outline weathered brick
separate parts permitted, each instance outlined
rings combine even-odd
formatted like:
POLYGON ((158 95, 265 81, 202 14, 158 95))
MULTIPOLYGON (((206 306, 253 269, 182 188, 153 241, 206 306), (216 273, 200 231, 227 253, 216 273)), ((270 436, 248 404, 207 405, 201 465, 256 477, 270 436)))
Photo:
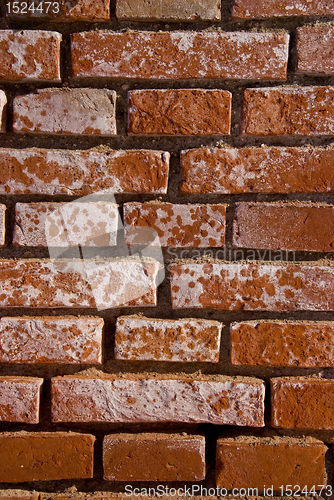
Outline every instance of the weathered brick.
POLYGON ((211 79, 215 78, 255 80, 286 80, 288 55, 289 35, 280 33, 196 32, 115 32, 92 32, 73 33, 72 38, 72 73, 75 78, 90 77, 152 79, 211 79))
POLYGON ((14 112, 14 121, 13 128, 15 132, 24 133, 28 132, 38 134, 55 134, 66 135, 70 134, 83 135, 89 135, 112 136, 116 134, 116 128, 115 107, 116 95, 114 91, 104 89, 76 88, 64 88, 60 89, 54 88, 52 89, 39 89, 34 93, 16 97, 13 104, 14 112))
MULTIPOLYGON (((333 75, 334 73, 333 51, 334 43, 334 30, 333 26, 305 26, 297 29, 297 35, 298 56, 297 65, 297 73, 316 75, 333 75)), ((334 5, 333 7, 333 15, 334 13, 334 5)))
MULTIPOLYGON (((11 9, 6 8, 6 13, 9 18, 29 20, 29 19, 46 18, 61 21, 108 21, 110 18, 110 0, 59 0, 50 4, 42 1, 44 3, 43 10, 35 8, 35 12, 27 10, 24 6, 24 2, 19 1, 19 13, 15 14, 13 11, 13 5, 11 5, 11 9)), ((35 7, 39 6, 41 2, 35 2, 35 7)))
POLYGON ((13 244, 24 246, 53 246, 57 247, 84 246, 115 246, 117 242, 118 214, 118 204, 106 202, 95 202, 79 203, 73 202, 71 203, 17 203, 15 207, 15 224, 13 240, 13 244))
POLYGON ((245 19, 249 18, 262 19, 273 17, 306 16, 334 16, 334 0, 249 0, 234 0, 233 15, 234 18, 238 18, 245 19))
POLYGON ((184 89, 161 89, 159 90, 138 90, 129 92, 129 121, 128 134, 133 135, 165 135, 176 136, 191 135, 196 136, 219 135, 230 135, 231 115, 231 104, 232 96, 230 92, 222 90, 184 89))
POLYGON ((251 263, 225 262, 221 263, 199 263, 171 264, 171 285, 172 305, 176 308, 209 308, 227 310, 251 310, 284 311, 307 310, 334 310, 334 266, 329 265, 318 265, 317 263, 297 264, 258 261, 251 263))
POLYGON ((0 490, 0 500, 40 500, 40 494, 35 491, 16 490, 11 489, 9 490, 0 490))
POLYGON ((274 193, 289 193, 330 192, 334 190, 334 171, 332 167, 334 160, 334 149, 306 147, 297 148, 291 147, 249 147, 247 148, 206 148, 186 150, 181 153, 182 180, 180 190, 184 193, 212 193, 233 194, 253 192, 274 193))
POLYGON ((0 204, 0 245, 4 245, 5 243, 5 219, 6 205, 4 205, 0 204))
POLYGON ((48 308, 71 307, 85 308, 89 307, 108 308, 126 306, 147 306, 156 304, 156 284, 155 280, 159 266, 159 262, 153 260, 147 261, 132 260, 128 259, 112 260, 93 259, 81 260, 72 259, 48 260, 28 259, 24 260, 0 260, 0 307, 25 307, 48 308))
POLYGON ((127 244, 149 245, 167 247, 223 247, 225 242, 225 231, 226 205, 175 204, 154 202, 142 203, 133 202, 124 204, 124 214, 125 236, 127 244))
POLYGON ((86 151, 31 149, 0 149, 0 194, 64 194, 78 196, 88 195, 94 193, 166 193, 168 177, 170 156, 168 152, 145 150, 111 151, 101 152, 92 150, 86 151))
POLYGON ((149 360, 179 362, 218 362, 222 324, 216 321, 191 319, 182 319, 178 320, 147 318, 136 316, 125 316, 117 318, 115 341, 115 358, 125 360, 149 360))
POLYGON ((325 458, 326 446, 321 442, 312 438, 304 438, 300 439, 283 437, 266 438, 247 436, 241 436, 234 438, 222 438, 217 440, 216 481, 217 486, 228 489, 239 488, 258 488, 259 491, 263 491, 264 485, 270 485, 274 491, 280 491, 280 487, 293 487, 297 484, 301 490, 307 486, 309 490, 315 485, 315 490, 320 490, 321 485, 326 485, 325 458))
POLYGON ((271 379, 271 396, 272 426, 280 428, 322 429, 334 430, 334 380, 297 377, 284 377, 271 379))
POLYGON ((232 244, 237 247, 241 247, 278 250, 293 250, 321 252, 334 252, 334 236, 333 232, 334 222, 334 205, 294 202, 292 203, 242 203, 236 204, 234 219, 232 244))
POLYGON ((114 434, 105 436, 103 443, 103 457, 104 479, 114 481, 200 481, 205 479, 205 438, 201 436, 169 434, 114 434))
POLYGON ((231 328, 231 362, 235 365, 266 366, 284 366, 313 368, 328 367, 334 367, 334 322, 329 322, 253 321, 252 322, 232 323, 231 328))
POLYGON ((221 4, 220 0, 191 0, 183 5, 177 0, 164 0, 159 2, 151 3, 144 0, 133 0, 130 2, 127 0, 117 0, 116 9, 116 15, 119 20, 129 20, 158 21, 162 20, 179 21, 189 21, 208 20, 217 21, 221 19, 221 4))
POLYGON ((0 81, 7 81, 11 82, 20 81, 49 81, 60 82, 60 44, 63 37, 60 33, 52 31, 42 31, 26 30, 22 31, 4 30, 0 30, 0 81))
POLYGON ((60 432, 41 432, 37 433, 19 432, 0 433, 0 482, 17 483, 29 481, 45 481, 65 479, 90 478, 93 476, 93 449, 95 437, 88 434, 60 432))
POLYGON ((0 90, 0 133, 5 133, 6 131, 7 107, 7 99, 6 95, 4 91, 0 90))
POLYGON ((243 112, 241 131, 243 134, 259 136, 282 136, 286 135, 297 136, 329 136, 334 135, 334 87, 272 87, 268 88, 245 89, 244 93, 243 112))
POLYGON ((86 317, 1 317, 0 322, 0 362, 15 364, 21 363, 32 364, 97 364, 102 362, 102 331, 104 322, 102 318, 86 317))
POLYGON ((224 424, 242 426, 262 427, 264 410, 264 384, 262 380, 251 378, 233 378, 216 375, 193 378, 189 376, 157 375, 150 378, 141 374, 136 375, 118 376, 101 373, 99 376, 77 375, 52 378, 52 422, 125 422, 129 423, 152 422, 174 422, 224 424))
POLYGON ((0 376, 0 421, 5 422, 22 422, 31 424, 35 424, 39 422, 40 392, 43 381, 41 378, 9 376, 0 376))

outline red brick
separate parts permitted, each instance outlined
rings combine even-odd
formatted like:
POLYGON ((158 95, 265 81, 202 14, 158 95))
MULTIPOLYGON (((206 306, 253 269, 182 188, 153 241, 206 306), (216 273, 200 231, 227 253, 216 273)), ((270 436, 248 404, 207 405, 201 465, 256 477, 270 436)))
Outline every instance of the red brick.
POLYGON ((136 316, 122 316, 117 319, 115 341, 115 359, 140 361, 149 360, 179 362, 218 362, 222 324, 215 321, 196 319, 182 319, 178 320, 147 318, 136 316))
MULTIPOLYGON (((13 7, 10 11, 7 6, 6 13, 9 18, 29 20, 29 19, 44 18, 52 19, 58 21, 108 21, 110 18, 110 0, 74 0, 69 1, 63 0, 58 0, 48 8, 47 2, 45 2, 45 6, 42 12, 35 10, 35 12, 29 11, 26 12, 22 1, 19 1, 20 12, 17 14, 13 14, 13 7), (58 3, 58 7, 54 4, 58 3)), ((35 2, 35 6, 40 4, 39 2, 35 2)))
POLYGON ((280 491, 280 487, 293 487, 297 484, 301 490, 307 486, 308 491, 315 485, 316 490, 320 490, 321 485, 326 485, 325 458, 326 447, 323 443, 312 438, 304 438, 300 439, 283 437, 263 438, 248 436, 241 436, 234 438, 222 438, 217 440, 216 480, 217 486, 228 489, 239 488, 258 488, 259 491, 263 491, 264 485, 272 487, 274 491, 280 491))
POLYGON ((111 151, 101 152, 92 150, 86 151, 31 149, 0 149, 0 194, 64 194, 78 196, 88 195, 94 193, 166 193, 169 167, 169 153, 160 151, 146 150, 111 151))
POLYGON ((13 128, 15 132, 24 133, 28 132, 37 134, 70 135, 68 134, 111 136, 116 135, 116 126, 115 109, 116 93, 110 90, 102 89, 77 88, 73 89, 64 88, 60 89, 39 89, 34 93, 14 98, 14 121, 13 128))
POLYGON ((31 364, 97 364, 102 362, 102 330, 104 322, 102 318, 84 317, 1 317, 0 322, 0 362, 14 364, 22 363, 31 364))
POLYGON ((154 21, 166 20, 177 21, 189 21, 208 20, 217 21, 221 19, 221 4, 220 0, 189 0, 186 4, 182 5, 178 0, 165 0, 153 3, 149 3, 145 0, 133 0, 130 2, 126 0, 117 0, 116 9, 116 15, 119 20, 131 20, 154 21))
POLYGON ((295 428, 306 429, 321 429, 334 430, 334 380, 319 379, 313 378, 302 378, 284 377, 271 379, 271 393, 272 427, 291 429, 295 428))
MULTIPOLYGON (((297 29, 297 35, 298 56, 297 67, 297 73, 316 75, 334 75, 334 64, 332 55, 334 46, 334 30, 333 26, 305 26, 297 29)), ((333 15, 334 13, 334 5, 333 7, 333 15)))
POLYGON ((241 247, 278 250, 288 250, 322 252, 334 252, 334 205, 294 202, 292 203, 242 203, 236 204, 233 228, 233 239, 232 244, 237 247, 241 247))
POLYGON ((155 434, 114 434, 105 436, 103 443, 103 457, 104 479, 112 481, 199 481, 205 479, 205 438, 201 436, 195 436, 171 434, 155 434))
POLYGON ((7 98, 5 93, 1 89, 0 91, 0 133, 5 133, 6 131, 7 107, 7 98))
POLYGON ((0 421, 5 422, 22 422, 30 424, 35 424, 39 422, 40 393, 43 382, 42 378, 8 376, 0 376, 0 421))
POLYGON ((325 311, 334 310, 334 266, 314 263, 296 264, 258 261, 251 263, 225 262, 221 263, 203 263, 171 264, 171 285, 172 305, 176 308, 209 308, 227 310, 246 310, 285 311, 306 310, 325 311))
POLYGON ((264 366, 283 366, 315 368, 334 367, 334 323, 330 322, 252 321, 253 322, 232 323, 231 328, 231 362, 235 365, 264 366))
POLYGON ((13 240, 13 244, 24 246, 43 246, 68 247, 80 245, 85 246, 115 246, 117 242, 118 214, 118 204, 106 202, 93 202, 79 203, 73 202, 71 203, 17 203, 15 207, 15 224, 13 240))
POLYGON ((334 0, 248 0, 234 0, 233 15, 234 18, 238 18, 245 19, 249 18, 262 19, 273 17, 306 16, 334 16, 334 0))
POLYGON ((332 192, 334 188, 334 171, 332 167, 334 160, 334 149, 317 148, 309 147, 296 148, 292 147, 249 147, 240 149, 232 148, 205 148, 182 151, 181 156, 181 162, 183 179, 180 189, 182 193, 220 193, 224 194, 253 193, 291 193, 332 192))
POLYGON ((221 425, 226 424, 230 425, 260 427, 264 425, 263 419, 264 407, 264 384, 262 380, 251 378, 233 378, 216 375, 193 378, 189 376, 158 375, 147 378, 147 375, 131 374, 120 376, 100 373, 99 376, 89 375, 77 375, 52 378, 52 422, 123 422, 127 423, 158 422, 208 423, 221 425))
POLYGON ((4 245, 5 243, 5 219, 6 205, 4 205, 0 204, 0 245, 4 245))
POLYGON ((211 79, 218 78, 256 80, 286 80, 288 54, 289 36, 283 33, 209 32, 151 32, 92 32, 73 33, 72 38, 72 75, 77 78, 88 77, 151 79, 211 79))
POLYGON ((330 136, 334 135, 334 87, 273 87, 269 88, 246 89, 244 93, 243 114, 241 130, 243 134, 259 136, 330 136))
POLYGON ((129 121, 128 134, 133 135, 163 135, 176 136, 191 135, 196 136, 219 135, 230 135, 231 113, 231 104, 232 96, 230 92, 222 90, 180 89, 163 89, 161 90, 138 90, 129 92, 129 121))
POLYGON ((124 212, 125 237, 128 245, 147 245, 167 247, 219 247, 224 246, 225 240, 225 227, 226 205, 202 205, 198 204, 194 205, 181 205, 155 202, 151 203, 141 203, 134 202, 126 203, 123 208, 124 212), (149 228, 149 231, 141 228, 149 228))
POLYGON ((12 489, 8 490, 1 490, 0 493, 0 500, 40 500, 40 495, 36 492, 27 491, 21 490, 15 490, 12 489))
POLYGON ((93 449, 95 437, 88 434, 60 432, 41 432, 37 433, 19 432, 0 433, 0 482, 17 483, 29 481, 45 481, 65 479, 89 478, 93 477, 93 449))
POLYGON ((63 36, 60 33, 52 31, 42 31, 26 30, 22 31, 4 30, 0 30, 0 81, 7 81, 11 82, 20 81, 48 81, 61 82, 60 69, 60 44, 63 36))
POLYGON ((50 308, 73 307, 83 308, 96 307, 105 309, 123 306, 147 306, 156 304, 156 284, 155 280, 159 265, 157 261, 143 261, 127 259, 119 260, 98 260, 94 259, 80 260, 73 259, 49 260, 25 259, 27 260, 0 260, 0 307, 21 307, 50 308))

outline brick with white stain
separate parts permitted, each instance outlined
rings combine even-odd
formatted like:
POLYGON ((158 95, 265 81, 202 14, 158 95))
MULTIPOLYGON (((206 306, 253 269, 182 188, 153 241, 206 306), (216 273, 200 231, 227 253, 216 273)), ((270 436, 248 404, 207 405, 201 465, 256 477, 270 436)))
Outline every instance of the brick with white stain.
POLYGON ((21 260, 0 260, 0 305, 4 307, 24 307, 51 308, 70 307, 87 308, 96 307, 105 309, 124 306, 156 306, 156 294, 157 290, 156 279, 160 263, 152 259, 148 260, 123 259, 115 260, 89 259, 85 260, 73 259, 45 260, 31 259, 21 260))
POLYGON ((216 375, 197 378, 159 375, 149 378, 143 375, 116 376, 101 373, 100 376, 77 375, 52 378, 52 421, 57 422, 122 422, 126 423, 159 422, 208 423, 220 425, 230 425, 260 427, 264 426, 264 393, 265 389, 263 381, 255 378, 233 378, 216 375))
POLYGON ((189 263, 183 264, 171 264, 171 285, 172 305, 176 308, 209 308, 227 310, 251 310, 284 311, 306 310, 325 311, 334 310, 334 265, 322 265, 312 262, 308 264, 270 263, 259 262, 249 263, 226 262, 220 263, 189 263))
POLYGON ((154 246, 171 247, 219 247, 224 246, 225 240, 225 231, 226 205, 186 205, 154 202, 152 203, 142 203, 132 202, 124 205, 124 214, 125 234, 127 244, 134 244, 144 245, 149 244, 154 246))
POLYGON ((167 190, 170 157, 169 152, 149 150, 134 150, 102 151, 88 150, 31 149, 20 149, 0 148, 0 160, 1 164, 0 177, 0 194, 46 194, 50 195, 63 194, 74 196, 82 196, 97 193, 109 194, 116 193, 158 193, 165 194, 167 190))
POLYGON ((178 320, 147 318, 135 316, 124 316, 117 319, 115 339, 115 358, 125 360, 147 360, 181 362, 218 362, 222 324, 218 322, 209 320, 183 319, 178 320))
POLYGON ((0 362, 11 364, 100 364, 102 360, 102 333, 104 321, 100 318, 88 317, 55 317, 1 317, 0 322, 0 362))
POLYGON ((211 78, 262 80, 286 80, 289 47, 289 35, 283 33, 219 32, 174 31, 156 32, 151 31, 115 33, 111 31, 99 32, 90 31, 72 34, 72 67, 73 77, 129 78, 142 79, 200 79, 211 78))
POLYGON ((48 81, 61 82, 60 69, 60 47, 62 36, 60 33, 54 31, 32 30, 15 31, 13 30, 0 30, 0 81, 7 81, 11 82, 24 81, 48 81))
POLYGON ((13 243, 22 246, 53 246, 58 247, 79 246, 115 246, 117 242, 118 214, 118 207, 115 203, 101 202, 73 203, 17 203, 15 209, 16 216, 13 243))
POLYGON ((115 103, 117 94, 113 91, 104 89, 78 88, 72 88, 50 89, 39 89, 34 93, 16 97, 13 104, 14 120, 13 126, 14 132, 23 133, 62 135, 85 135, 114 136, 116 132, 115 103))
POLYGON ((26 377, 2 376, 0 379, 0 421, 5 422, 22 422, 31 424, 35 424, 39 422, 40 393, 43 382, 42 378, 26 377))

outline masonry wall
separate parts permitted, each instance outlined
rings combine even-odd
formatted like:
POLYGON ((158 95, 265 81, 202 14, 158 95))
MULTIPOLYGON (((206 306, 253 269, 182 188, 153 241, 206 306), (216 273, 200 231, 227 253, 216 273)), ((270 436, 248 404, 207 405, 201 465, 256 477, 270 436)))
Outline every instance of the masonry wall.
POLYGON ((2 2, 0 25, 0 486, 0 499, 135 498, 137 490, 152 498, 159 484, 168 498, 176 498, 172 488, 190 487, 191 496, 331 496, 334 485, 334 269, 333 262, 334 240, 334 84, 334 3, 329 1, 257 0, 192 0, 183 5, 172 0, 29 2, 2 2))

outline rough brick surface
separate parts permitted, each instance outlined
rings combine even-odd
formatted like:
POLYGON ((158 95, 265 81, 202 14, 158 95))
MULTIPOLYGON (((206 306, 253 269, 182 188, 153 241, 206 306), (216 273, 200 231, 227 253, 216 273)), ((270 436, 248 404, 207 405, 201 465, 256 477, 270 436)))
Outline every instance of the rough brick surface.
POLYGON ((7 109, 7 98, 5 93, 1 89, 0 92, 0 133, 2 133, 6 132, 6 127, 7 109))
POLYGON ((41 499, 39 493, 35 492, 28 491, 22 490, 13 490, 11 489, 10 491, 6 490, 1 490, 0 493, 0 500, 13 500, 11 499, 20 500, 37 500, 41 499))
POLYGON ((115 358, 127 360, 147 360, 181 362, 218 362, 222 324, 215 321, 206 320, 184 319, 177 320, 165 319, 146 318, 135 316, 124 316, 118 318, 116 326, 115 345, 115 358))
POLYGON ((14 364, 20 363, 35 364, 96 364, 102 362, 102 330, 104 322, 102 318, 84 317, 79 318, 75 317, 2 317, 0 321, 0 362, 14 364))
POLYGON ((321 367, 334 367, 334 322, 294 322, 264 321, 253 321, 249 322, 235 323, 231 325, 231 362, 235 365, 304 367, 310 368, 321 367))
POLYGON ((166 193, 169 167, 169 153, 160 151, 146 150, 110 151, 106 152, 34 149, 0 149, 0 159, 1 163, 0 176, 0 194, 47 194, 51 195, 62 194, 81 196, 97 193, 166 193))
POLYGON ((219 78, 257 80, 285 80, 287 68, 289 36, 281 33, 249 33, 185 32, 127 32, 123 33, 105 32, 90 32, 76 33, 72 35, 72 69, 74 77, 93 77, 155 79, 185 79, 194 78, 198 79, 219 78))
POLYGON ((271 398, 272 420, 272 426, 280 428, 322 429, 334 430, 334 380, 303 378, 282 378, 271 379, 271 398))
MULTIPOLYGON (((334 73, 333 51, 334 43, 334 30, 333 26, 305 26, 297 29, 297 43, 298 51, 297 72, 302 74, 327 75, 333 75, 334 73)), ((333 15, 334 13, 334 5, 333 7, 333 15)))
POLYGON ((80 245, 85 246, 115 246, 117 242, 118 214, 118 207, 115 203, 101 202, 73 203, 17 203, 15 207, 15 224, 13 240, 14 244, 24 246, 44 246, 67 247, 80 245))
POLYGON ((0 421, 5 422, 22 422, 30 424, 35 424, 39 422, 40 392, 43 381, 41 378, 25 377, 3 376, 0 379, 0 421))
POLYGON ((28 132, 38 134, 46 133, 56 135, 67 135, 71 134, 82 135, 89 135, 112 136, 116 134, 116 126, 115 109, 116 93, 110 90, 102 89, 77 88, 73 89, 64 88, 60 89, 39 89, 34 93, 14 98, 14 121, 13 128, 15 132, 24 133, 28 132))
POLYGON ((4 245, 5 241, 5 219, 6 205, 4 205, 0 204, 0 245, 4 245))
POLYGON ((201 436, 193 436, 169 434, 153 434, 112 434, 104 437, 103 446, 104 479, 115 481, 199 481, 205 479, 205 438, 201 436))
POLYGON ((254 378, 232 378, 219 376, 195 378, 159 376, 153 378, 137 375, 119 377, 100 373, 100 377, 78 376, 57 377, 52 380, 52 421, 57 422, 125 422, 129 423, 152 422, 172 422, 224 424, 242 426, 262 427, 264 408, 264 385, 262 381, 254 378))
POLYGON ((232 96, 230 92, 222 90, 184 89, 163 89, 161 90, 139 90, 129 92, 129 125, 128 130, 129 134, 146 135, 163 135, 178 136, 191 135, 195 136, 222 135, 230 134, 232 96))
POLYGON ((293 250, 321 252, 334 252, 334 205, 293 202, 294 203, 240 203, 236 205, 234 217, 232 244, 237 247, 241 247, 278 250, 293 250))
POLYGON ((134 202, 125 204, 123 208, 124 212, 125 235, 127 244, 137 244, 144 245, 149 244, 154 246, 171 247, 220 247, 224 246, 225 240, 225 227, 226 205, 193 205, 162 203, 141 203, 134 202))
POLYGON ((332 167, 334 160, 334 149, 317 148, 271 147, 250 147, 241 149, 231 148, 206 148, 186 150, 181 153, 182 180, 180 188, 182 193, 220 193, 224 194, 253 193, 287 193, 330 192, 334 190, 334 171, 332 167))
MULTIPOLYGON (((26 19, 47 18, 59 21, 108 21, 110 18, 110 0, 57 0, 57 2, 51 2, 51 6, 46 2, 44 2, 45 5, 42 11, 36 9, 35 12, 29 11, 23 6, 23 2, 20 2, 21 8, 18 14, 13 14, 13 7, 10 12, 6 8, 7 16, 10 18, 28 20, 26 19)), ((41 2, 35 2, 36 7, 41 2)))
POLYGON ((242 263, 231 262, 213 263, 200 263, 176 264, 171 265, 171 283, 172 305, 176 308, 209 308, 227 310, 251 310, 284 311, 307 310, 334 310, 334 266, 312 264, 276 264, 272 262, 242 263))
POLYGON ((95 437, 89 434, 58 432, 45 432, 33 433, 21 432, 11 433, 0 433, 0 482, 16 483, 30 481, 45 481, 65 479, 88 478, 93 477, 93 449, 95 437))
POLYGON ((191 0, 183 5, 177 0, 165 0, 158 2, 151 3, 146 0, 117 0, 116 9, 116 15, 119 20, 131 20, 156 21, 163 20, 186 21, 211 20, 216 21, 221 19, 221 4, 220 0, 191 0))
POLYGON ((273 17, 304 16, 334 16, 334 0, 234 0, 233 17, 244 19, 263 19, 273 17))
MULTIPOLYGON (((229 489, 236 488, 257 488, 261 491, 265 485, 273 486, 273 491, 280 491, 280 486, 297 485, 302 489, 306 486, 310 489, 314 485, 326 485, 325 460, 325 454, 327 447, 321 442, 311 438, 302 439, 288 438, 261 438, 240 436, 235 438, 222 438, 217 440, 217 459, 216 480, 217 486, 229 489)), ((322 487, 316 486, 317 491, 322 487)))
POLYGON ((49 81, 60 82, 60 45, 62 37, 60 33, 52 31, 38 31, 28 30, 22 31, 4 30, 0 30, 0 81, 49 81))
POLYGON ((334 87, 275 87, 269 88, 246 89, 244 93, 243 114, 241 132, 245 134, 259 136, 330 136, 334 135, 334 87))
POLYGON ((5 307, 29 307, 46 308, 73 307, 84 308, 91 307, 108 308, 124 306, 147 306, 156 304, 156 284, 155 280, 159 264, 155 261, 86 259, 88 260, 64 259, 51 261, 47 260, 29 259, 25 260, 0 260, 0 306, 5 307))

